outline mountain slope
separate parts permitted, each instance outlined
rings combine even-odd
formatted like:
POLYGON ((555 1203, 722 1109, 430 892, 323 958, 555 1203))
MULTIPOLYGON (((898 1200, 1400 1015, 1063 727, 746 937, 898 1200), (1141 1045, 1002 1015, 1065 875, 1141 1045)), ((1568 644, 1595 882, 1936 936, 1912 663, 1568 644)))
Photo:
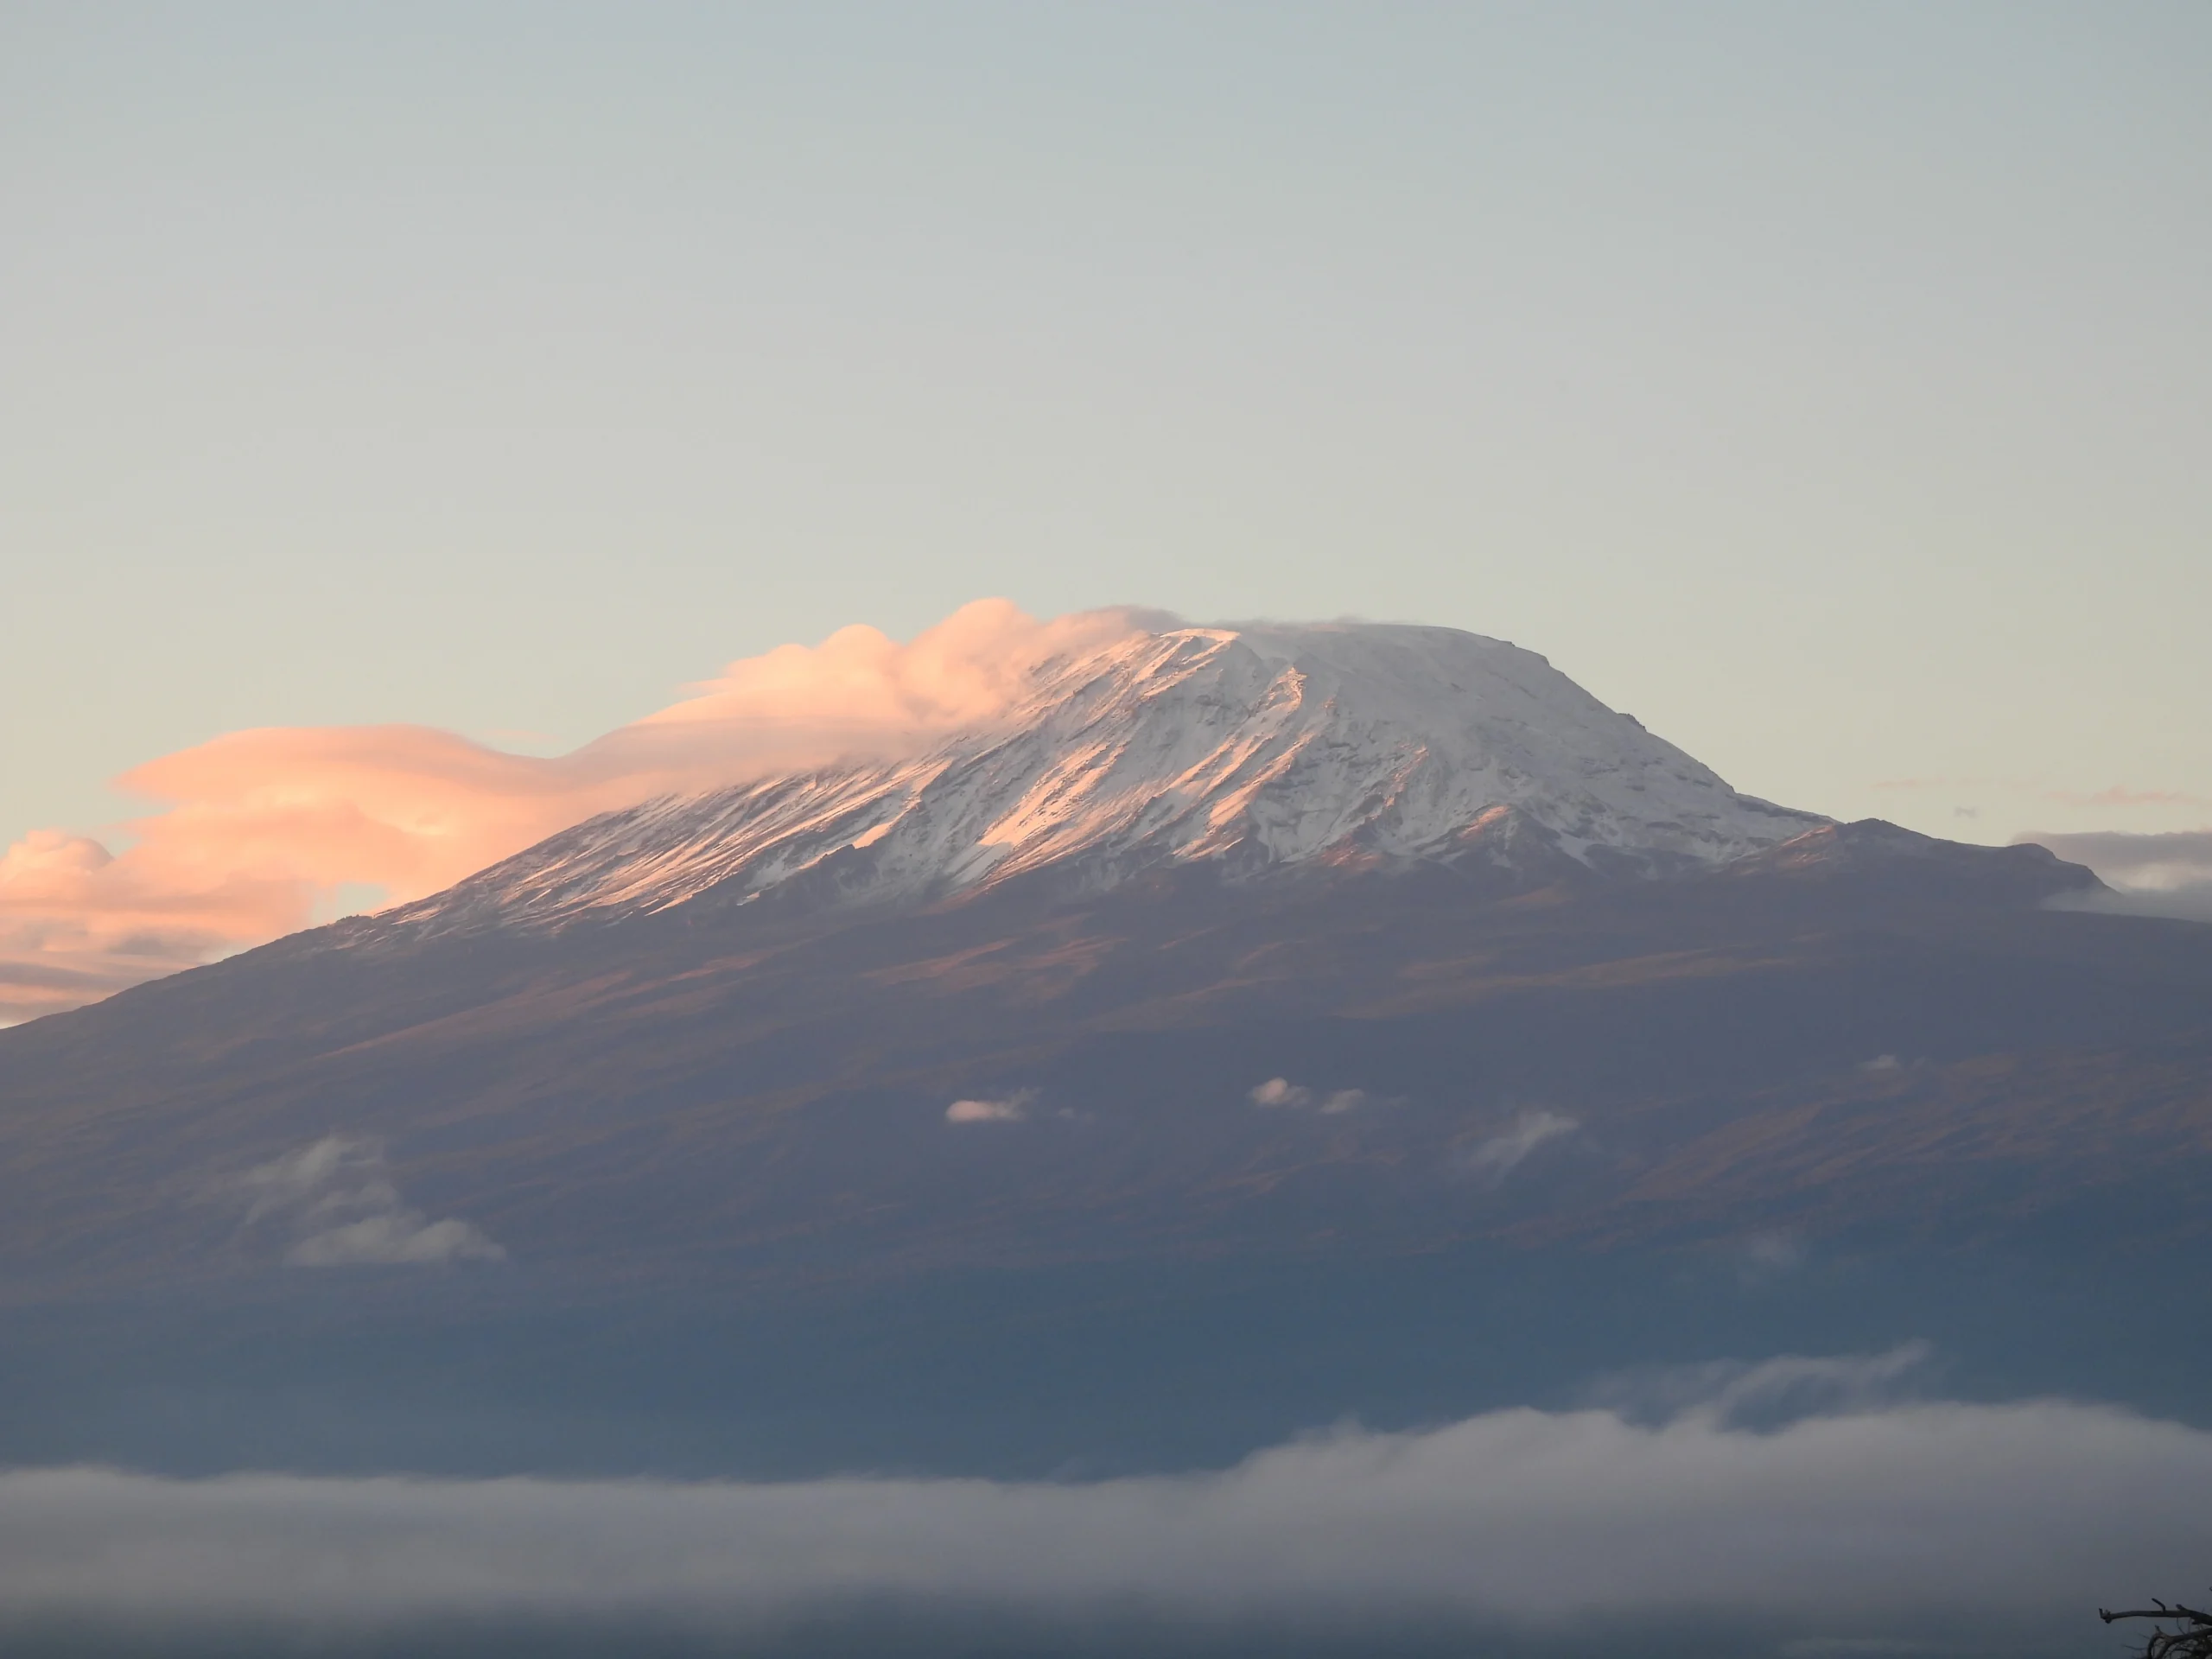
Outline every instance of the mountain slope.
POLYGON ((332 1141, 380 1144, 400 1179, 537 1269, 604 1277, 808 1270, 838 1275, 979 1261, 1424 1247, 1475 1236, 1716 1239, 1771 1224, 1776 1195, 1839 1163, 1820 1149, 1840 1122, 1861 1140, 1848 1200, 1792 1199, 1828 1225, 1953 1226, 1926 1206, 1929 1147, 1962 1194, 2004 1161, 2002 1126, 1969 1082, 1917 1092, 1908 1113, 1861 1114, 1870 1058, 2034 1065, 2084 1083, 2080 1108, 2123 1128, 2071 1140, 2069 1092, 2039 1096, 2041 1146, 2076 1149, 2034 1170, 2026 1214, 2057 1211, 2135 1158, 2188 1143, 2198 1106, 2171 1083, 2212 976, 2211 931, 2038 910, 2042 899, 2094 879, 2037 849, 1967 849, 1878 824, 1840 825, 1750 799, 1523 651, 1447 630, 1346 627, 1160 632, 1049 668, 1008 717, 908 761, 858 764, 596 818, 415 906, 340 923, 0 1037, 0 1261, 22 1282, 123 1282, 268 1268, 218 1194, 332 1141), (1557 1188, 1478 1179, 1526 1113, 1580 1178, 1557 1188), (2109 1117, 2139 1070, 2158 1113, 2109 1117))

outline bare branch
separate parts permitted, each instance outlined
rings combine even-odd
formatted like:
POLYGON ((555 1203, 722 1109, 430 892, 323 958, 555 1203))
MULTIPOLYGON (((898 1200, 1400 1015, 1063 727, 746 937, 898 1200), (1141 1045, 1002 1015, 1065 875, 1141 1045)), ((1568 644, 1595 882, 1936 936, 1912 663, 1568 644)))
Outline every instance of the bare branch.
POLYGON ((2142 1619, 2179 1625, 2177 1630, 2156 1630, 2145 1639, 2141 1659, 2212 1659, 2212 1615, 2180 1604, 2169 1605, 2154 1599, 2151 1608, 2114 1611, 2099 1608, 2099 1618, 2107 1624, 2122 1620, 2142 1619))

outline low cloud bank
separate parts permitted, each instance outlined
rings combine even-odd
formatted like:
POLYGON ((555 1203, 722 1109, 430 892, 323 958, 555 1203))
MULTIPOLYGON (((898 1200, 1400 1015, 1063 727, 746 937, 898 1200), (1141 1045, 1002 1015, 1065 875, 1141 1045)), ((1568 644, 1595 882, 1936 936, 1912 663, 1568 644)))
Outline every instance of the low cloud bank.
POLYGON ((896 755, 1011 709, 1045 661, 1097 648, 1160 620, 1149 613, 1104 610, 1039 622, 1003 600, 973 602, 903 645, 868 626, 845 627, 815 646, 791 645, 732 664, 680 702, 558 758, 503 753, 450 732, 417 726, 269 728, 235 733, 146 764, 117 780, 121 790, 167 804, 127 826, 136 843, 118 854, 92 836, 41 830, 0 851, 0 1025, 81 1004, 143 980, 307 926, 344 887, 375 887, 392 903, 425 895, 584 818, 664 793, 696 791, 854 755, 896 755))
POLYGON ((2212 921, 2212 830, 2178 832, 2141 834, 2113 831, 2023 836, 2018 840, 2044 845, 2064 859, 2089 866, 2109 887, 2109 892, 2061 895, 2053 906, 2212 921))
POLYGON ((1701 1399, 1656 1417, 1624 1407, 1496 1412, 1419 1433, 1337 1432, 1272 1448, 1224 1472, 1073 1484, 849 1478, 774 1484, 237 1477, 181 1482, 86 1468, 0 1473, 0 1623, 62 1618, 369 1627, 458 1618, 663 1615, 730 1629, 840 1607, 908 1600, 1076 1620, 1107 1608, 1173 1621, 1428 1618, 1557 1635, 1623 1620, 1729 1619, 1808 1641, 1914 1639, 1961 1618, 2086 1642, 2094 1606, 2186 1592, 2212 1559, 2212 1520, 2200 1500, 2212 1476, 2212 1433, 2092 1405, 1884 1402, 1910 1354, 1732 1370, 1701 1399), (1777 1423, 1752 1407, 1793 1395, 1827 1403, 1777 1423))
POLYGON ((405 1203, 389 1173, 380 1144, 332 1135, 241 1174, 226 1185, 228 1195, 245 1202, 248 1229, 269 1228, 289 1237, 283 1256, 288 1265, 304 1268, 362 1266, 439 1266, 459 1261, 505 1259, 505 1250, 472 1224, 454 1217, 434 1221, 405 1203))

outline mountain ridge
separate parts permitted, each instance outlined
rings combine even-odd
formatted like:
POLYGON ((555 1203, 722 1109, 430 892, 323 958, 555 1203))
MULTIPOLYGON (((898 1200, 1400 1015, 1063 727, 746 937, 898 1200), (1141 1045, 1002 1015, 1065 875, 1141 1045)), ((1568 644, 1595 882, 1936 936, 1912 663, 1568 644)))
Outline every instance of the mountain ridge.
POLYGON ((1431 861, 1483 871, 1496 887, 1526 888, 1567 875, 1662 876, 1716 868, 1830 822, 1738 792, 1701 763, 1597 700, 1533 652, 1458 630, 1374 623, 1174 629, 1138 634, 1039 669, 1032 693, 1001 716, 899 760, 862 760, 749 782, 702 795, 664 798, 590 819, 431 897, 380 914, 378 934, 416 938, 491 928, 533 931, 710 902, 742 906, 779 891, 808 904, 927 903, 1057 867, 1074 891, 1097 891, 1164 863, 1216 862, 1233 879, 1309 864, 1395 868, 1431 861))

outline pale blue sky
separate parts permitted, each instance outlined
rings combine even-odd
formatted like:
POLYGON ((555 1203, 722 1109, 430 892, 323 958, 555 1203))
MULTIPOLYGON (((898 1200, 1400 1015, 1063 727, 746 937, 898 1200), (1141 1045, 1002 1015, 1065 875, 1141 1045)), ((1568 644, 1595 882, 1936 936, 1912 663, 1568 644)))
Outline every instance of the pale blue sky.
POLYGON ((2212 821, 2212 7, 2201 4, 1231 6, 46 5, 0 3, 0 836, 117 816, 105 779, 162 753, 243 725, 411 720, 565 747, 655 707, 727 659, 863 620, 905 636, 976 595, 1002 593, 1038 614, 1129 601, 1201 616, 1357 614, 1462 626, 1524 643, 1752 791, 1815 809, 1999 840, 2022 827, 2164 829, 2212 821), (2111 785, 2190 798, 2125 807, 2067 804, 2111 785))

